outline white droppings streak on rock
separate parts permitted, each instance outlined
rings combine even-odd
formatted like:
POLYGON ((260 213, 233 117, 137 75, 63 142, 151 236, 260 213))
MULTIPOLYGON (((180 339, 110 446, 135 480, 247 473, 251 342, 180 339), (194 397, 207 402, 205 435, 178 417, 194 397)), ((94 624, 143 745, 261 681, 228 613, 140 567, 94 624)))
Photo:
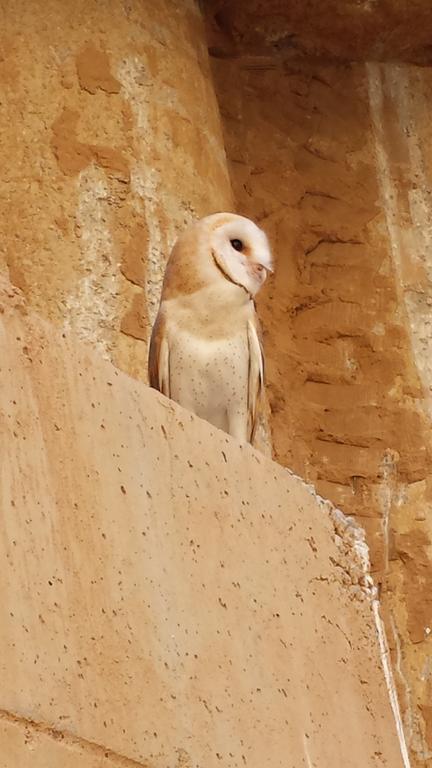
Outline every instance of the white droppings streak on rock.
POLYGON ((367 69, 370 107, 374 128, 378 177, 393 261, 401 288, 401 296, 408 316, 413 352, 418 372, 425 389, 424 405, 428 415, 432 416, 432 210, 422 152, 416 126, 415 115, 416 98, 419 90, 418 73, 413 73, 413 69, 405 65, 369 63, 367 69), (399 137, 405 144, 410 163, 408 170, 412 183, 408 195, 411 226, 401 226, 404 219, 398 207, 398 187, 391 173, 391 164, 384 124, 384 95, 391 98, 399 123, 399 137), (408 259, 420 265, 427 279, 419 284, 406 277, 405 263, 408 259))
POLYGON ((353 594, 359 599, 369 599, 378 637, 382 667, 399 740, 400 750, 404 768, 410 768, 410 764, 407 746, 403 728, 401 715, 396 686, 394 680, 385 629, 380 613, 380 603, 377 597, 377 591, 370 573, 370 557, 364 529, 352 518, 347 516, 330 502, 318 495, 313 485, 306 483, 295 475, 316 499, 320 507, 329 517, 332 522, 335 533, 335 540, 341 555, 339 566, 343 568, 352 584, 350 588, 353 594))
POLYGON ((142 201, 143 207, 147 212, 146 218, 149 235, 149 245, 147 259, 147 267, 145 287, 145 292, 148 315, 152 326, 157 314, 167 256, 164 246, 165 242, 160 228, 156 209, 159 183, 156 171, 151 170, 146 173, 144 169, 136 165, 133 171, 131 181, 132 189, 138 199, 142 201))
MULTIPOLYGON (((139 138, 139 159, 132 168, 131 177, 131 188, 136 209, 145 218, 149 234, 145 291, 149 319, 152 326, 157 313, 166 263, 170 248, 176 237, 176 222, 169 216, 170 212, 179 208, 179 200, 171 200, 170 190, 164 188, 159 172, 154 167, 154 158, 163 148, 163 142, 152 119, 151 110, 157 101, 174 106, 178 112, 183 112, 175 90, 167 85, 159 82, 155 85, 148 73, 148 67, 143 59, 136 57, 129 57, 119 65, 117 76, 123 87, 125 97, 129 103, 136 122, 136 131, 139 138), (161 231, 159 207, 161 204, 167 214, 165 231, 161 231)), ((183 206, 180 201, 183 223, 192 221, 195 212, 190 208, 183 206)))
POLYGON ((73 330, 80 338, 93 344, 108 360, 112 334, 118 325, 118 269, 117 260, 109 224, 109 191, 105 174, 93 164, 78 174, 78 202, 76 214, 76 228, 80 243, 81 257, 80 265, 82 276, 76 285, 76 289, 66 299, 64 331, 73 330))
POLYGON ((380 602, 375 598, 372 602, 372 607, 379 643, 382 665, 389 696, 397 731, 404 768, 410 768, 411 765, 404 733, 397 693, 392 670, 392 665, 384 625, 380 613, 380 602))
POLYGON ((378 495, 382 516, 383 547, 384 557, 384 571, 387 572, 389 565, 389 530, 390 516, 393 504, 399 500, 395 497, 397 493, 397 463, 398 457, 395 452, 388 449, 384 454, 381 466, 382 481, 379 486, 378 495))
POLYGON ((411 687, 402 668, 402 649, 400 636, 393 615, 390 615, 390 624, 393 640, 393 646, 395 650, 395 657, 393 660, 393 667, 403 693, 406 703, 404 714, 404 730, 409 744, 413 744, 417 736, 415 732, 417 724, 414 722, 411 687))

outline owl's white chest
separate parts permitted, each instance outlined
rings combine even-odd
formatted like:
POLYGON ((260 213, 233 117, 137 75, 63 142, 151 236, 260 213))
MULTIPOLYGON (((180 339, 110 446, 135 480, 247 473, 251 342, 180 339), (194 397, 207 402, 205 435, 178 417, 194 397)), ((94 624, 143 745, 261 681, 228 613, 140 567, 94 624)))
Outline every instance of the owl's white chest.
POLYGON ((231 431, 230 427, 237 422, 242 424, 241 430, 246 440, 249 353, 246 323, 243 328, 227 337, 209 339, 193 333, 188 329, 177 326, 170 329, 169 337, 170 359, 170 383, 171 397, 183 406, 225 431, 231 431))

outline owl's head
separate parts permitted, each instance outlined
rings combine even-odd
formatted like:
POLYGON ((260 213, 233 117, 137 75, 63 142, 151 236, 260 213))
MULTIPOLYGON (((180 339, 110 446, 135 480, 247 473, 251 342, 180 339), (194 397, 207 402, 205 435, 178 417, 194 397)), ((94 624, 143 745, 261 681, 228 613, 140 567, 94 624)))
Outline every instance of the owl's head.
POLYGON ((273 272, 270 247, 265 233, 252 221, 242 216, 228 213, 222 213, 209 216, 202 220, 208 228, 210 243, 210 254, 216 266, 225 279, 243 288, 253 297, 262 286, 269 272, 273 272))
POLYGON ((162 296, 163 300, 196 293, 206 287, 214 287, 217 293, 224 285, 236 290, 228 292, 237 299, 247 300, 247 296, 253 297, 263 285, 268 273, 272 271, 272 259, 269 245, 266 235, 250 219, 231 213, 217 213, 198 220, 185 229, 178 238, 171 252, 165 273, 162 296), (244 290, 247 295, 239 296, 238 287, 244 290))

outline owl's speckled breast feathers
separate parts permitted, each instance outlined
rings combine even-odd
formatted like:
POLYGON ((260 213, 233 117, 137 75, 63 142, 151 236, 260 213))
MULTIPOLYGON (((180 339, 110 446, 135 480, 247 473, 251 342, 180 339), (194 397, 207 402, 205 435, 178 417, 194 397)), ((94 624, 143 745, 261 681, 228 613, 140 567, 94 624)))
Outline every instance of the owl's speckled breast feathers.
POLYGON ((252 440, 263 391, 263 356, 257 316, 253 299, 271 268, 271 256, 266 236, 252 221, 233 214, 214 214, 190 226, 176 242, 167 265, 159 311, 152 333, 149 357, 149 375, 150 385, 204 419, 242 441, 252 440))

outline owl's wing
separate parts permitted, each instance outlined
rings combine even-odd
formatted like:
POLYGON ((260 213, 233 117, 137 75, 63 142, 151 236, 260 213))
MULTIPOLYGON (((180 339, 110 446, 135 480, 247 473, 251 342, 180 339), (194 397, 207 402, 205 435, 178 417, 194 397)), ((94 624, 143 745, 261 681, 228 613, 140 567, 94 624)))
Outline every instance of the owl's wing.
POLYGON ((248 389, 248 415, 250 442, 252 442, 257 424, 262 399, 264 391, 264 361, 261 332, 257 315, 253 319, 248 321, 249 366, 248 389))
POLYGON ((156 389, 166 396, 170 397, 169 355, 169 348, 167 334, 166 321, 163 313, 159 311, 156 321, 153 327, 150 343, 149 352, 148 365, 149 383, 151 387, 156 389))

